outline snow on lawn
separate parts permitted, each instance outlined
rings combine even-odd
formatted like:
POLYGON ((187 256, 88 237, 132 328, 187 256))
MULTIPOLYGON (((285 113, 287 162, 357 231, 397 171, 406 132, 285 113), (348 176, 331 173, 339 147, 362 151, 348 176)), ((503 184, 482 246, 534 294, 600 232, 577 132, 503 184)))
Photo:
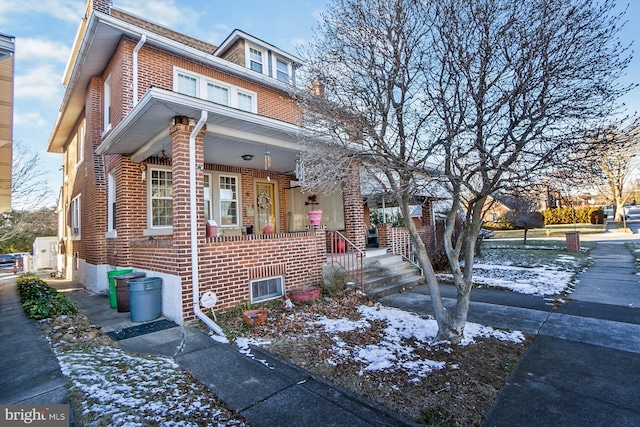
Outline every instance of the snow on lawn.
POLYGON ((163 425, 167 426, 230 425, 244 425, 238 421, 226 419, 216 407, 217 403, 211 399, 208 390, 193 380, 170 359, 158 357, 148 358, 130 355, 116 348, 102 347, 56 353, 63 373, 68 378, 72 385, 70 392, 79 391, 84 397, 82 404, 82 414, 77 414, 77 418, 100 420, 100 425, 121 426, 163 425))
MULTIPOLYGON (((579 265, 578 261, 573 257, 565 255, 560 255, 554 260, 556 265, 544 265, 532 267, 524 267, 511 265, 507 262, 499 264, 474 264, 474 270, 473 281, 476 285, 503 288, 520 293, 539 296, 546 296, 559 294, 569 289, 579 265)), ((452 274, 439 274, 438 277, 446 279, 453 280, 452 274)))
MULTIPOLYGON (((371 307, 363 306, 358 307, 361 314, 361 319, 354 321, 342 318, 334 319, 322 317, 310 323, 322 328, 324 332, 332 334, 335 344, 332 349, 333 355, 327 362, 336 365, 351 360, 357 360, 364 366, 360 372, 361 376, 367 371, 403 371, 417 382, 431 371, 444 368, 446 362, 422 359, 416 350, 432 347, 439 344, 449 345, 448 342, 436 342, 435 338, 438 330, 436 320, 426 319, 418 315, 393 308, 376 305, 371 307), (386 326, 382 332, 380 342, 374 345, 358 346, 347 343, 339 334, 354 331, 365 331, 370 328, 373 321, 384 321, 386 326)), ((520 331, 507 332, 472 323, 467 322, 462 345, 473 344, 476 337, 490 337, 519 343, 525 339, 520 331)))

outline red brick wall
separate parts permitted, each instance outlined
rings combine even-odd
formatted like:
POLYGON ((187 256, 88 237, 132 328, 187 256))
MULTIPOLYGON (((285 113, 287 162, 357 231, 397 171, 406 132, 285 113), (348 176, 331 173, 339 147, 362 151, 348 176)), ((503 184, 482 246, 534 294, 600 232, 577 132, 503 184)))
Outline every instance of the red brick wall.
MULTIPOLYGON (((249 279, 274 276, 283 271, 285 279, 285 288, 289 290, 308 285, 316 285, 321 282, 322 268, 326 258, 325 247, 325 232, 321 231, 294 233, 208 238, 206 243, 201 246, 199 256, 200 272, 200 292, 211 290, 217 294, 221 308, 229 308, 241 302, 250 300, 250 292, 249 279)), ((185 286, 183 281, 183 306, 189 317, 184 320, 192 320, 191 286, 185 286)))
MULTIPOLYGON (((175 66, 225 82, 257 93, 258 113, 257 114, 291 123, 300 123, 300 113, 298 108, 287 93, 249 80, 230 73, 183 57, 175 54, 169 53, 149 45, 144 45, 138 54, 139 64, 139 95, 142 96, 151 87, 156 87, 168 90, 173 90, 173 67, 175 66)), ((127 48, 122 50, 128 52, 129 45, 125 44, 127 48)), ((133 41, 129 42, 134 46, 133 41)))
POLYGON ((360 185, 359 164, 353 163, 346 179, 344 180, 342 185, 343 193, 345 232, 345 237, 363 252, 366 248, 366 235, 364 215, 364 205, 361 194, 360 185))
MULTIPOLYGON (((76 166, 75 155, 66 157, 65 174, 68 178, 64 184, 63 199, 65 211, 67 228, 64 233, 71 239, 71 217, 70 212, 72 199, 79 195, 81 196, 81 240, 68 240, 65 245, 66 253, 71 255, 77 252, 79 258, 83 259, 92 264, 104 264, 106 260, 106 244, 104 234, 106 230, 106 176, 102 156, 94 156, 94 150, 102 141, 100 133, 101 127, 102 78, 94 77, 90 81, 85 102, 85 115, 80 117, 74 128, 69 141, 70 144, 83 119, 86 118, 85 133, 84 141, 78 141, 84 148, 84 159, 82 163, 76 166)), ((66 154, 74 154, 75 149, 66 154)))

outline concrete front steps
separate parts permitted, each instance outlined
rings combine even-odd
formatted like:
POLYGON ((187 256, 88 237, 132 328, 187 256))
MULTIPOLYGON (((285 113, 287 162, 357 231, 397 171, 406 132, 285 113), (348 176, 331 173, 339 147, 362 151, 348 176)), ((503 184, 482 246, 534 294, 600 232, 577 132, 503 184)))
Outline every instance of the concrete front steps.
POLYGON ((386 254, 381 255, 371 256, 365 257, 363 261, 364 274, 364 284, 365 294, 373 298, 378 298, 406 290, 425 283, 421 270, 402 258, 400 255, 386 254))

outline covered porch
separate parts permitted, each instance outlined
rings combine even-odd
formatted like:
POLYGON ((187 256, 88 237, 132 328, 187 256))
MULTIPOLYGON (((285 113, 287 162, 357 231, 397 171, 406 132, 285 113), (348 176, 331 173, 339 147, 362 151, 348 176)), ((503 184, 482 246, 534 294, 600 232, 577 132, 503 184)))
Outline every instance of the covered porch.
POLYGON ((106 156, 108 167, 119 176, 116 194, 108 210, 116 212, 117 231, 107 240, 107 261, 112 266, 125 265, 151 272, 162 273, 171 284, 166 300, 179 298, 181 306, 171 309, 184 320, 191 320, 194 300, 191 295, 194 280, 198 282, 198 292, 215 291, 222 307, 230 307, 243 301, 256 302, 284 295, 290 289, 320 283, 328 249, 327 230, 342 230, 344 235, 362 236, 352 243, 364 249, 364 225, 358 175, 354 172, 355 183, 346 183, 332 195, 316 195, 316 204, 309 203, 308 194, 301 192, 295 174, 297 157, 303 148, 299 142, 301 129, 296 125, 153 87, 96 150, 106 156), (306 211, 317 209, 324 211, 320 227, 310 227, 306 211))

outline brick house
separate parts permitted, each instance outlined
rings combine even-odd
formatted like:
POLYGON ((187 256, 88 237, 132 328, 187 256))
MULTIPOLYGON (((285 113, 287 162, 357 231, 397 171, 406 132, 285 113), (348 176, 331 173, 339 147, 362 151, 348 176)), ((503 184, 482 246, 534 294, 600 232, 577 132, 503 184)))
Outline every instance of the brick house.
POLYGON ((318 196, 319 208, 324 211, 322 228, 308 227, 306 196, 296 186, 296 159, 303 147, 298 143, 300 113, 290 94, 299 64, 298 58, 237 29, 218 47, 144 20, 113 7, 109 0, 86 0, 86 14, 80 25, 63 80, 67 90, 49 141, 48 151, 63 154, 64 180, 59 201, 60 223, 60 250, 64 278, 80 282, 95 293, 108 291, 107 272, 126 267, 163 279, 162 294, 163 315, 181 324, 202 316, 197 300, 204 291, 216 291, 219 308, 231 307, 243 301, 256 302, 280 296, 289 289, 319 283, 327 250, 327 230, 341 230, 354 246, 366 251, 364 216, 357 168, 333 196, 318 196), (216 234, 206 224, 215 220, 216 234))

